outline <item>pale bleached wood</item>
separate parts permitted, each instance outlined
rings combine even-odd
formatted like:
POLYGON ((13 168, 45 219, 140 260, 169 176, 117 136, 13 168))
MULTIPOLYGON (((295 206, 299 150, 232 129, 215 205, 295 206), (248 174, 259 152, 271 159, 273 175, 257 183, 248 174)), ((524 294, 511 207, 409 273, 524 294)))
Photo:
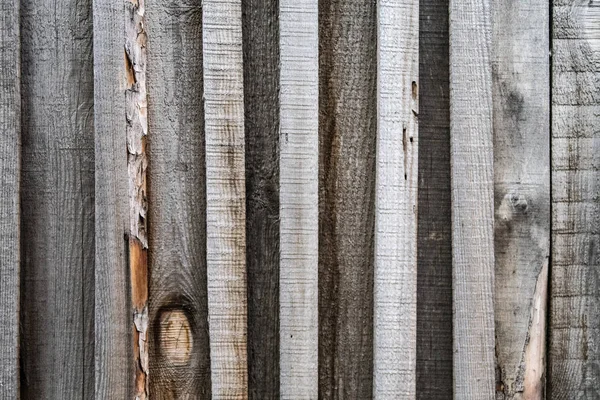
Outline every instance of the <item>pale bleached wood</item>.
POLYGON ((94 0, 93 6, 94 24, 93 46, 94 52, 94 120, 95 142, 95 289, 95 399, 132 399, 133 388, 132 341, 132 331, 127 254, 128 246, 126 235, 129 229, 129 208, 128 203, 125 89, 127 84, 127 74, 124 50, 125 20, 125 4, 108 0, 94 0))
POLYGON ((0 262, 0 399, 19 399, 19 301, 20 259, 20 183, 21 147, 20 46, 20 12, 19 1, 3 1, 0 5, 0 86, 0 262))
POLYGON ((416 394, 416 292, 417 274, 416 270, 418 163, 418 89, 419 2, 415 0, 396 1, 392 0, 379 0, 377 17, 377 125, 375 227, 374 318, 373 394, 375 399, 413 399, 416 394))
POLYGON ((280 26, 280 393, 281 399, 317 399, 318 375, 318 206, 318 0, 280 0, 279 22, 280 26))
POLYGON ((450 37, 450 104, 452 207, 454 330, 454 395, 456 399, 475 400, 488 400, 494 398, 495 390, 494 313, 493 307, 494 285, 494 239, 492 101, 492 81, 490 51, 491 28, 490 23, 490 2, 486 0, 451 0, 449 9, 450 37))
POLYGON ((581 399, 600 399, 600 348, 598 344, 600 337, 600 236, 598 230, 600 223, 600 16, 600 1, 554 0, 552 26, 552 249, 548 363, 548 398, 552 400, 581 399))
POLYGON ((93 396, 94 371, 93 367, 94 247, 94 171, 92 1, 59 0, 51 4, 26 0, 21 2, 21 102, 22 106, 21 235, 22 240, 21 287, 21 394, 23 398, 59 398, 67 400, 93 396))
POLYGON ((546 298, 548 278, 550 194, 549 117, 549 9, 547 0, 534 0, 527 2, 493 2, 492 62, 493 70, 495 234, 495 315, 497 367, 496 400, 522 399, 539 400, 544 399, 546 316, 546 298))
POLYGON ((206 157, 207 269, 208 301, 212 394, 213 399, 247 399, 247 352, 246 348, 247 316, 245 212, 245 175, 243 82, 241 0, 204 0, 203 5, 203 62, 206 157))

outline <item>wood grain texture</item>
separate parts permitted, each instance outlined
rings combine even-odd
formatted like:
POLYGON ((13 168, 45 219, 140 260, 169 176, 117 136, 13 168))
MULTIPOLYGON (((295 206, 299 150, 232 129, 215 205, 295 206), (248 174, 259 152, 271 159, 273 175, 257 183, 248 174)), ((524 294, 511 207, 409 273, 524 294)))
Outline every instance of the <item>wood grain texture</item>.
POLYGON ((148 157, 151 165, 148 170, 149 220, 148 236, 150 280, 150 395, 152 399, 210 399, 210 364, 206 270, 206 203, 205 188, 206 180, 203 105, 202 9, 200 0, 188 0, 183 2, 148 2, 146 12, 148 43, 147 66, 148 108, 148 157))
POLYGON ((246 230, 247 244, 246 253, 248 288, 248 350, 249 398, 257 400, 279 400, 279 265, 280 261, 279 250, 279 90, 279 2, 275 0, 242 0, 244 64, 245 143, 246 149, 246 230))
POLYGON ((493 182, 492 85, 490 44, 491 36, 490 15, 491 11, 489 0, 451 0, 449 5, 450 59, 450 103, 452 208, 454 329, 454 396, 459 399, 490 399, 495 395, 494 315, 493 303, 494 293, 494 225, 493 182))
POLYGON ((600 62, 600 5, 599 1, 555 0, 553 4, 552 52, 552 246, 549 353, 548 398, 553 400, 564 399, 600 399, 600 349, 598 342, 600 335, 600 280, 599 276, 600 266, 600 172, 600 62))
POLYGON ((495 319, 497 370, 496 399, 544 399, 546 319, 550 223, 549 87, 549 9, 547 1, 536 0, 528 2, 494 2, 492 8, 493 31, 492 36, 493 107, 494 115, 494 178, 495 234, 495 319))
POLYGON ((416 397, 416 358, 417 232, 418 146, 419 1, 415 0, 398 1, 379 0, 377 14, 377 124, 375 228, 374 317, 373 395, 375 399, 410 399, 416 397))
POLYGON ((0 397, 4 399, 19 399, 19 324, 20 240, 20 182, 21 160, 21 106, 20 19, 19 1, 8 1, 0 3, 0 76, 0 252, 0 397))
POLYGON ((375 176, 376 114, 376 2, 361 0, 344 1, 331 0, 319 2, 320 69, 319 74, 320 93, 319 102, 319 399, 355 398, 367 399, 372 397, 373 317, 374 210, 375 176))
POLYGON ((280 399, 317 399, 318 393, 318 142, 318 2, 314 0, 280 0, 279 24, 280 28, 280 399))
POLYGON ((94 141, 93 114, 92 5, 90 1, 60 1, 53 2, 51 8, 45 2, 21 1, 22 121, 22 207, 21 232, 22 242, 21 317, 21 394, 23 398, 51 398, 76 399, 93 397, 94 367, 93 309, 94 305, 94 141))
POLYGON ((247 399, 247 299, 246 276, 245 192, 243 65, 241 0, 203 0, 203 60, 206 157, 207 271, 212 393, 212 399, 247 399))
POLYGON ((419 177, 418 200, 417 311, 417 345, 416 398, 422 400, 452 400, 452 267, 450 179, 449 78, 448 0, 420 0, 419 56, 419 148, 418 173, 419 177))
POLYGON ((132 399, 134 370, 132 363, 132 322, 129 293, 128 252, 129 208, 128 199, 125 89, 127 85, 127 65, 124 48, 125 20, 125 3, 103 0, 93 0, 94 28, 93 42, 94 54, 94 120, 95 142, 95 264, 95 399, 132 399))

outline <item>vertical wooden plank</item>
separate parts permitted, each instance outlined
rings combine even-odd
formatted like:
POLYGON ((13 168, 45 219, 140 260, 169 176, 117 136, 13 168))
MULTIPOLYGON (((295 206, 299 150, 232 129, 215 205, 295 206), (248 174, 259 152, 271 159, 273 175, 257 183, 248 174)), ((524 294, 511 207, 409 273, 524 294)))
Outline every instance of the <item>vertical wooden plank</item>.
POLYGON ((549 398, 553 400, 562 399, 591 399, 600 397, 600 290, 600 237, 598 229, 600 225, 600 87, 600 5, 599 1, 553 0, 552 53, 552 249, 549 354, 549 398))
POLYGON ((244 88, 246 167, 246 233, 247 241, 246 256, 248 280, 248 358, 249 398, 257 400, 278 400, 280 396, 279 363, 279 266, 280 262, 279 245, 280 238, 279 227, 279 60, 279 0, 242 0, 244 63, 244 88))
POLYGON ((494 397, 495 385, 493 292, 494 288, 494 257, 493 228, 494 224, 493 191, 492 82, 490 52, 491 27, 490 22, 490 4, 488 0, 451 0, 449 9, 450 37, 450 102, 452 205, 454 332, 454 397, 461 399, 489 399, 494 397))
POLYGON ((373 254, 376 115, 376 3, 369 0, 356 0, 348 1, 330 0, 319 2, 319 39, 320 43, 319 100, 319 397, 325 399, 348 398, 372 399, 373 380, 372 364, 373 350, 373 254))
POLYGON ((282 399, 317 399, 318 391, 318 161, 318 2, 314 0, 280 0, 280 172, 280 394, 282 399))
POLYGON ((417 366, 416 379, 417 399, 426 400, 452 399, 452 344, 452 271, 450 175, 449 76, 448 0, 420 0, 419 56, 419 143, 418 168, 419 182, 418 195, 417 296, 417 366))
POLYGON ((550 205, 549 104, 549 6, 546 0, 534 0, 527 2, 494 2, 492 8, 493 33, 492 42, 494 137, 495 268, 495 313, 497 372, 496 399, 544 399, 545 371, 546 299, 548 279, 550 205))
POLYGON ((92 33, 92 1, 60 0, 49 5, 43 2, 21 1, 22 106, 22 235, 24 239, 22 248, 21 347, 22 370, 21 391, 23 397, 76 399, 93 397, 93 320, 92 316, 94 292, 94 159, 92 33))
POLYGON ((96 262, 95 285, 96 289, 95 320, 95 399, 130 399, 133 393, 132 334, 131 310, 129 301, 128 244, 126 235, 129 229, 129 215, 127 179, 127 159, 125 90, 127 86, 128 66, 124 49, 125 19, 125 3, 106 0, 93 0, 94 28, 94 110, 95 144, 95 200, 96 262))
POLYGON ((20 31, 20 12, 19 1, 4 1, 0 5, 0 175, 0 250, 0 398, 19 399, 19 310, 20 250, 20 179, 21 157, 21 94, 20 31))
POLYGON ((247 300, 246 277, 245 202, 244 118, 241 7, 241 0, 203 0, 204 93, 205 105, 207 224, 207 268, 212 394, 213 399, 247 399, 247 300))
POLYGON ((182 2, 148 2, 146 8, 147 30, 149 39, 147 56, 148 116, 148 157, 152 164, 148 170, 149 222, 148 236, 150 280, 150 360, 150 396, 154 399, 192 398, 197 399, 210 399, 210 365, 206 279, 206 225, 204 119, 201 112, 203 91, 202 70, 202 9, 200 0, 189 0, 182 2))
POLYGON ((374 399, 414 398, 416 394, 416 293, 417 275, 416 271, 418 160, 418 100, 419 2, 415 0, 398 1, 380 0, 378 4, 377 17, 377 143, 375 223, 374 316, 374 399))

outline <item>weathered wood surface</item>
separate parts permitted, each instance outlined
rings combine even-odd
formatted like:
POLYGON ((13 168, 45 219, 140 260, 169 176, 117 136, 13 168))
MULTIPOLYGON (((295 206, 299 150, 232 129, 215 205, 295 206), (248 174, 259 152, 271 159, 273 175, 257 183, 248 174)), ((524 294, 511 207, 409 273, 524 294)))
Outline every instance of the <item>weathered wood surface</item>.
POLYGON ((280 32, 280 256, 280 395, 282 399, 317 399, 318 389, 318 170, 318 0, 280 0, 279 22, 280 32))
POLYGON ((4 399, 19 399, 19 320, 20 244, 20 184, 21 162, 21 97, 20 28, 20 9, 18 1, 7 1, 0 4, 0 69, 0 221, 0 397, 4 399))
POLYGON ((50 398, 76 399, 93 397, 94 367, 94 140, 93 114, 92 5, 90 1, 60 0, 49 6, 45 2, 21 1, 22 136, 21 207, 22 267, 21 326, 21 397, 26 398, 50 398))
POLYGON ((373 324, 373 297, 375 160, 376 118, 376 3, 368 0, 339 1, 332 0, 319 2, 319 39, 320 43, 319 146, 319 399, 353 398, 367 399, 372 397, 373 324))
POLYGON ((417 293, 417 345, 416 398, 424 400, 452 399, 452 272, 450 172, 449 84, 448 23, 448 0, 420 0, 419 56, 419 151, 418 170, 419 180, 418 196, 417 293))
POLYGON ((93 0, 94 28, 93 42, 94 54, 94 123, 95 145, 95 321, 95 399, 132 399, 134 370, 133 361, 132 321, 129 294, 128 252, 129 208, 128 204, 125 89, 127 85, 127 65, 124 52, 125 35, 125 4, 106 0, 93 0))
POLYGON ((550 224, 549 87, 549 8, 546 0, 534 0, 527 2, 494 2, 492 8, 493 31, 492 36, 493 107, 494 119, 494 194, 495 216, 495 315, 497 371, 496 399, 544 399, 546 318, 550 224))
POLYGON ((246 231, 247 243, 246 252, 248 291, 248 382, 249 398, 257 400, 275 400, 279 397, 279 266, 280 262, 279 247, 280 236, 279 231, 279 24, 279 2, 275 0, 242 0, 244 61, 244 88, 246 167, 246 231))
POLYGON ((206 215, 208 307, 209 324, 212 394, 212 399, 247 399, 247 291, 246 287, 245 176, 242 23, 241 0, 204 0, 202 4, 204 98, 206 157, 206 215))
POLYGON ((416 396, 416 356, 417 224, 418 144, 419 4, 418 0, 395 1, 382 0, 378 2, 377 19, 377 117, 375 234, 373 372, 373 395, 375 399, 410 399, 416 396))
POLYGON ((454 338, 454 396, 458 399, 488 400, 494 397, 495 389, 494 318, 493 300, 494 290, 494 210, 493 197, 494 189, 492 117, 492 97, 490 1, 486 0, 468 1, 450 0, 449 12, 450 52, 450 98, 452 237, 453 264, 454 338))
POLYGON ((149 222, 148 236, 150 280, 150 311, 149 315, 150 343, 150 398, 155 399, 210 399, 210 365, 206 269, 206 184, 203 104, 202 9, 200 0, 188 0, 183 2, 148 2, 146 10, 146 29, 148 37, 147 71, 148 103, 148 158, 151 164, 148 170, 149 222))
POLYGON ((550 316, 548 397, 553 400, 566 399, 600 399, 600 348, 598 344, 600 333, 600 231, 600 95, 600 5, 597 1, 553 0, 552 75, 552 249, 550 316))

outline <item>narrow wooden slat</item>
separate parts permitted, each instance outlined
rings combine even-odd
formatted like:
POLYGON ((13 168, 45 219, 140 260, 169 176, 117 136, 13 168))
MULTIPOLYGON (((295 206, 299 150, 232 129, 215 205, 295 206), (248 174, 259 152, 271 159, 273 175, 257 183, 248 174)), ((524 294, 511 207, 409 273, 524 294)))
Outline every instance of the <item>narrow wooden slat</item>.
POLYGON ((246 256, 248 280, 248 358, 249 398, 256 400, 278 400, 280 396, 279 365, 279 240, 279 62, 279 0, 242 0, 243 23, 245 130, 246 170, 246 229, 247 243, 246 256))
POLYGON ((433 400, 452 399, 452 271, 450 175, 449 83, 448 0, 420 0, 419 52, 419 161, 418 215, 417 296, 417 400, 433 400))
POLYGON ((247 300, 246 275, 244 121, 241 6, 241 0, 203 0, 203 62, 206 151, 207 274, 212 392, 212 399, 247 399, 247 300))
POLYGON ((419 2, 415 0, 396 1, 392 0, 380 0, 378 4, 377 21, 377 142, 375 224, 374 317, 374 399, 410 399, 416 396, 416 360, 417 218, 418 158, 418 100, 419 2))
POLYGON ((129 213, 127 179, 127 157, 125 92, 127 73, 124 48, 125 20, 125 4, 107 0, 94 0, 93 6, 94 22, 94 120, 95 142, 95 239, 96 260, 95 279, 96 295, 95 312, 95 399, 130 399, 133 393, 132 326, 129 296, 128 249, 127 233, 129 229, 129 213))
POLYGON ((150 398, 155 399, 171 399, 178 398, 210 399, 210 365, 206 279, 206 226, 204 120, 202 113, 202 9, 200 0, 189 0, 182 2, 153 2, 146 7, 147 33, 149 38, 147 58, 148 116, 148 159, 151 164, 148 170, 149 224, 148 241, 150 280, 150 327, 155 331, 150 333, 150 398))
POLYGON ((495 385, 493 293, 494 289, 494 225, 493 190, 492 80, 490 53, 491 28, 490 23, 490 4, 488 0, 450 0, 449 15, 450 31, 450 104, 452 207, 454 330, 454 396, 459 399, 489 399, 494 397, 495 385))
POLYGON ((548 366, 548 398, 553 400, 600 398, 600 346, 600 291, 600 236, 597 231, 600 224, 600 131, 598 123, 600 116, 600 3, 596 1, 553 0, 552 33, 552 250, 548 366))
POLYGON ((318 0, 280 0, 279 24, 280 28, 280 349, 280 399, 317 399, 318 390, 318 185, 318 0))
POLYGON ((319 397, 325 399, 347 398, 372 399, 373 379, 372 363, 373 357, 373 284, 374 252, 373 241, 374 223, 376 119, 376 2, 369 0, 354 0, 348 1, 333 0, 319 2, 319 39, 320 43, 319 148, 319 397))
POLYGON ((527 2, 494 2, 492 12, 493 29, 492 42, 494 132, 495 260, 495 316, 497 368, 496 399, 543 399, 545 387, 546 298, 548 279, 550 204, 549 107, 549 8, 546 0, 535 0, 527 2))
POLYGON ((21 233, 22 241, 21 352, 21 393, 23 398, 52 398, 73 399, 93 396, 94 370, 93 366, 94 248, 94 140, 93 117, 92 1, 59 0, 49 5, 43 2, 21 1, 22 108, 22 206, 21 233))
POLYGON ((6 399, 19 399, 19 308, 20 252, 20 179, 21 157, 21 99, 20 32, 19 28, 20 14, 19 1, 5 1, 0 4, 0 178, 0 354, 0 397, 6 399))

